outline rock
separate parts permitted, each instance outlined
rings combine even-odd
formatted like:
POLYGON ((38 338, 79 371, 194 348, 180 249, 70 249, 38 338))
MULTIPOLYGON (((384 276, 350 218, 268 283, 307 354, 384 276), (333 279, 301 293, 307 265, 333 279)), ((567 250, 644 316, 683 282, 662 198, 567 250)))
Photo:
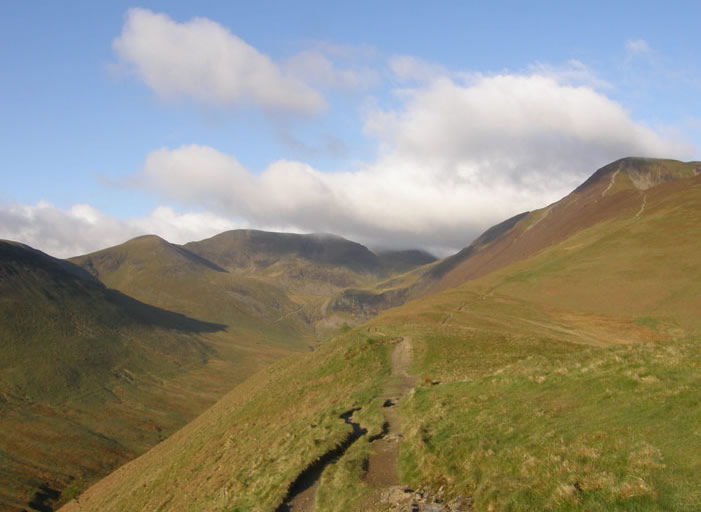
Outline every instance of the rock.
POLYGON ((446 506, 441 504, 435 503, 431 503, 429 504, 425 504, 419 507, 419 511, 422 512, 447 512, 446 506))
POLYGON ((382 493, 380 499, 382 503, 399 506, 408 505, 412 500, 413 494, 411 490, 396 486, 385 489, 382 493))
POLYGON ((448 507, 451 512, 469 512, 473 510, 473 500, 464 496, 457 496, 448 502, 448 507))
POLYGON ((442 493, 433 494, 421 489, 415 491, 396 486, 383 490, 380 496, 380 502, 389 508, 381 509, 393 512, 471 512, 473 509, 473 503, 471 499, 464 496, 459 496, 452 499, 446 504, 442 502, 442 493))

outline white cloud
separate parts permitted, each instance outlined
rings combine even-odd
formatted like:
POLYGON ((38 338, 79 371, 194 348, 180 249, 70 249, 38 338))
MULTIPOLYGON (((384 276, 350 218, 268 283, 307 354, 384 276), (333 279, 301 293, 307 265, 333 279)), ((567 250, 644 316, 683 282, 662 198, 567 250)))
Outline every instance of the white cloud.
POLYGON ((272 60, 258 51, 217 23, 204 18, 196 18, 179 24, 166 15, 139 8, 129 10, 120 36, 113 41, 113 48, 121 63, 162 98, 172 100, 184 97, 203 104, 232 106, 244 104, 254 104, 270 111, 281 111, 297 113, 314 113, 326 109, 326 103, 321 95, 302 81, 285 72, 272 60))
POLYGON ((19 241, 57 257, 68 257, 83 254, 118 244, 137 236, 145 234, 157 234, 174 243, 183 243, 208 237, 226 230, 241 226, 238 224, 209 213, 191 213, 179 214, 169 207, 158 207, 146 217, 121 220, 105 215, 90 205, 84 204, 75 205, 68 209, 61 209, 43 201, 34 206, 14 204, 0 205, 0 238, 19 241))
POLYGON ((546 175, 571 179, 594 170, 594 166, 630 154, 645 156, 687 156, 694 150, 689 145, 664 138, 650 129, 633 121, 620 105, 588 87, 563 85, 551 77, 536 74, 526 75, 506 75, 481 76, 471 84, 462 85, 449 79, 436 80, 427 87, 414 90, 411 94, 404 93, 405 102, 402 110, 395 112, 377 111, 367 119, 366 131, 376 136, 395 153, 411 161, 428 165, 443 177, 463 181, 466 171, 456 172, 460 168, 473 170, 472 180, 490 181, 507 178, 515 183, 531 177, 546 175))
POLYGON ((647 42, 643 39, 635 39, 633 40, 627 40, 625 44, 625 48, 629 55, 637 55, 649 53, 650 49, 647 42))
POLYGON ((143 172, 145 183, 168 199, 210 210, 221 216, 247 219, 251 225, 262 227, 275 226, 286 230, 334 232, 371 245, 401 247, 418 246, 444 252, 461 248, 485 228, 523 210, 541 207, 567 194, 598 167, 624 156, 632 155, 686 158, 693 156, 694 147, 666 137, 632 120, 621 106, 590 87, 562 84, 551 76, 541 74, 476 76, 468 84, 444 77, 410 91, 402 90, 401 107, 394 111, 375 110, 367 117, 365 131, 378 139, 382 150, 377 160, 345 172, 325 173, 303 163, 285 160, 274 162, 259 174, 245 168, 233 157, 201 145, 157 150, 147 157, 143 172))

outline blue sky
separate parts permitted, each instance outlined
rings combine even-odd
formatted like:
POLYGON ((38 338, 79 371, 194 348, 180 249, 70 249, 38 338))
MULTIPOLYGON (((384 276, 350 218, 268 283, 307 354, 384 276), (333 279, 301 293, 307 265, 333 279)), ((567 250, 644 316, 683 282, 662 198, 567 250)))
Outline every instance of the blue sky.
POLYGON ((701 51, 696 24, 701 11, 697 3, 591 2, 356 2, 334 5, 322 2, 166 2, 4 2, 0 26, 0 149, 3 186, 0 190, 0 237, 19 240, 62 257, 102 248, 151 231, 177 243, 205 237, 227 228, 248 227, 306 232, 331 231, 377 247, 422 247, 444 254, 460 248, 488 226, 522 210, 541 207, 563 195, 602 164, 630 153, 698 160, 701 146, 701 51))

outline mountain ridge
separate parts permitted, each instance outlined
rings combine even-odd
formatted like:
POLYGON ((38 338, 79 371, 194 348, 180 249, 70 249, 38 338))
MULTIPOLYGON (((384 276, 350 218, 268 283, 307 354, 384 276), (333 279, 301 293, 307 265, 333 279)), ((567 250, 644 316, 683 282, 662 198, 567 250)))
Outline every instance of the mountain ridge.
POLYGON ((354 311, 356 315, 366 318, 386 309, 454 287, 515 262, 531 257, 551 245, 587 227, 623 214, 635 216, 644 208, 646 195, 660 186, 669 185, 695 179, 701 174, 701 163, 637 157, 625 157, 602 167, 565 197, 543 208, 516 215, 488 229, 456 254, 409 272, 404 280, 396 279, 389 284, 367 289, 349 290, 338 296, 333 306, 345 311, 354 311), (624 178, 617 180, 622 171, 624 178))

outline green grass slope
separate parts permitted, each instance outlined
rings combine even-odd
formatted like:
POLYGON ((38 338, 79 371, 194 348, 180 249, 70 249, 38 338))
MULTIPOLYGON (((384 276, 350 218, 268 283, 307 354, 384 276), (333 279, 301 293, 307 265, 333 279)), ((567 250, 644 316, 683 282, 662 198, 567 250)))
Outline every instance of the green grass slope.
POLYGON ((699 423, 701 419, 700 367, 701 255, 701 176, 659 185, 648 190, 646 204, 621 208, 618 215, 581 231, 533 257, 467 284, 386 314, 381 321, 411 334, 416 341, 414 373, 428 375, 440 385, 421 387, 404 406, 405 419, 411 426, 402 449, 401 465, 406 485, 449 488, 450 492, 472 496, 477 510, 698 510, 701 506, 698 484, 701 478, 699 423))
MULTIPOLYGON (((640 190, 601 188, 621 201, 611 212, 547 246, 534 255, 459 286, 386 312, 367 324, 334 339, 315 352, 279 362, 242 384, 198 419, 148 453, 121 468, 65 507, 65 511, 120 510, 275 510, 299 473, 351 432, 337 415, 359 407, 354 418, 369 431, 322 474, 315 510, 367 510, 376 504, 381 491, 366 480, 367 437, 381 429, 381 388, 389 376, 389 351, 399 337, 409 337, 413 345, 412 371, 418 385, 399 403, 404 437, 400 447, 399 466, 401 484, 445 501, 460 495, 469 497, 475 510, 699 510, 701 390, 701 326, 698 315, 701 310, 701 177, 689 177, 640 190)), ((596 217, 598 202, 582 212, 596 217)))
MULTIPOLYGON (((375 434, 381 430, 378 397, 381 382, 389 372, 387 359, 392 340, 384 336, 370 337, 354 331, 329 342, 313 353, 294 357, 273 364, 236 388, 219 403, 152 451, 124 466, 67 506, 65 510, 272 510, 282 502, 290 484, 310 463, 347 438, 352 430, 338 416, 362 405, 357 414, 375 434)), ((353 446, 358 465, 367 446, 357 444, 353 446)))

